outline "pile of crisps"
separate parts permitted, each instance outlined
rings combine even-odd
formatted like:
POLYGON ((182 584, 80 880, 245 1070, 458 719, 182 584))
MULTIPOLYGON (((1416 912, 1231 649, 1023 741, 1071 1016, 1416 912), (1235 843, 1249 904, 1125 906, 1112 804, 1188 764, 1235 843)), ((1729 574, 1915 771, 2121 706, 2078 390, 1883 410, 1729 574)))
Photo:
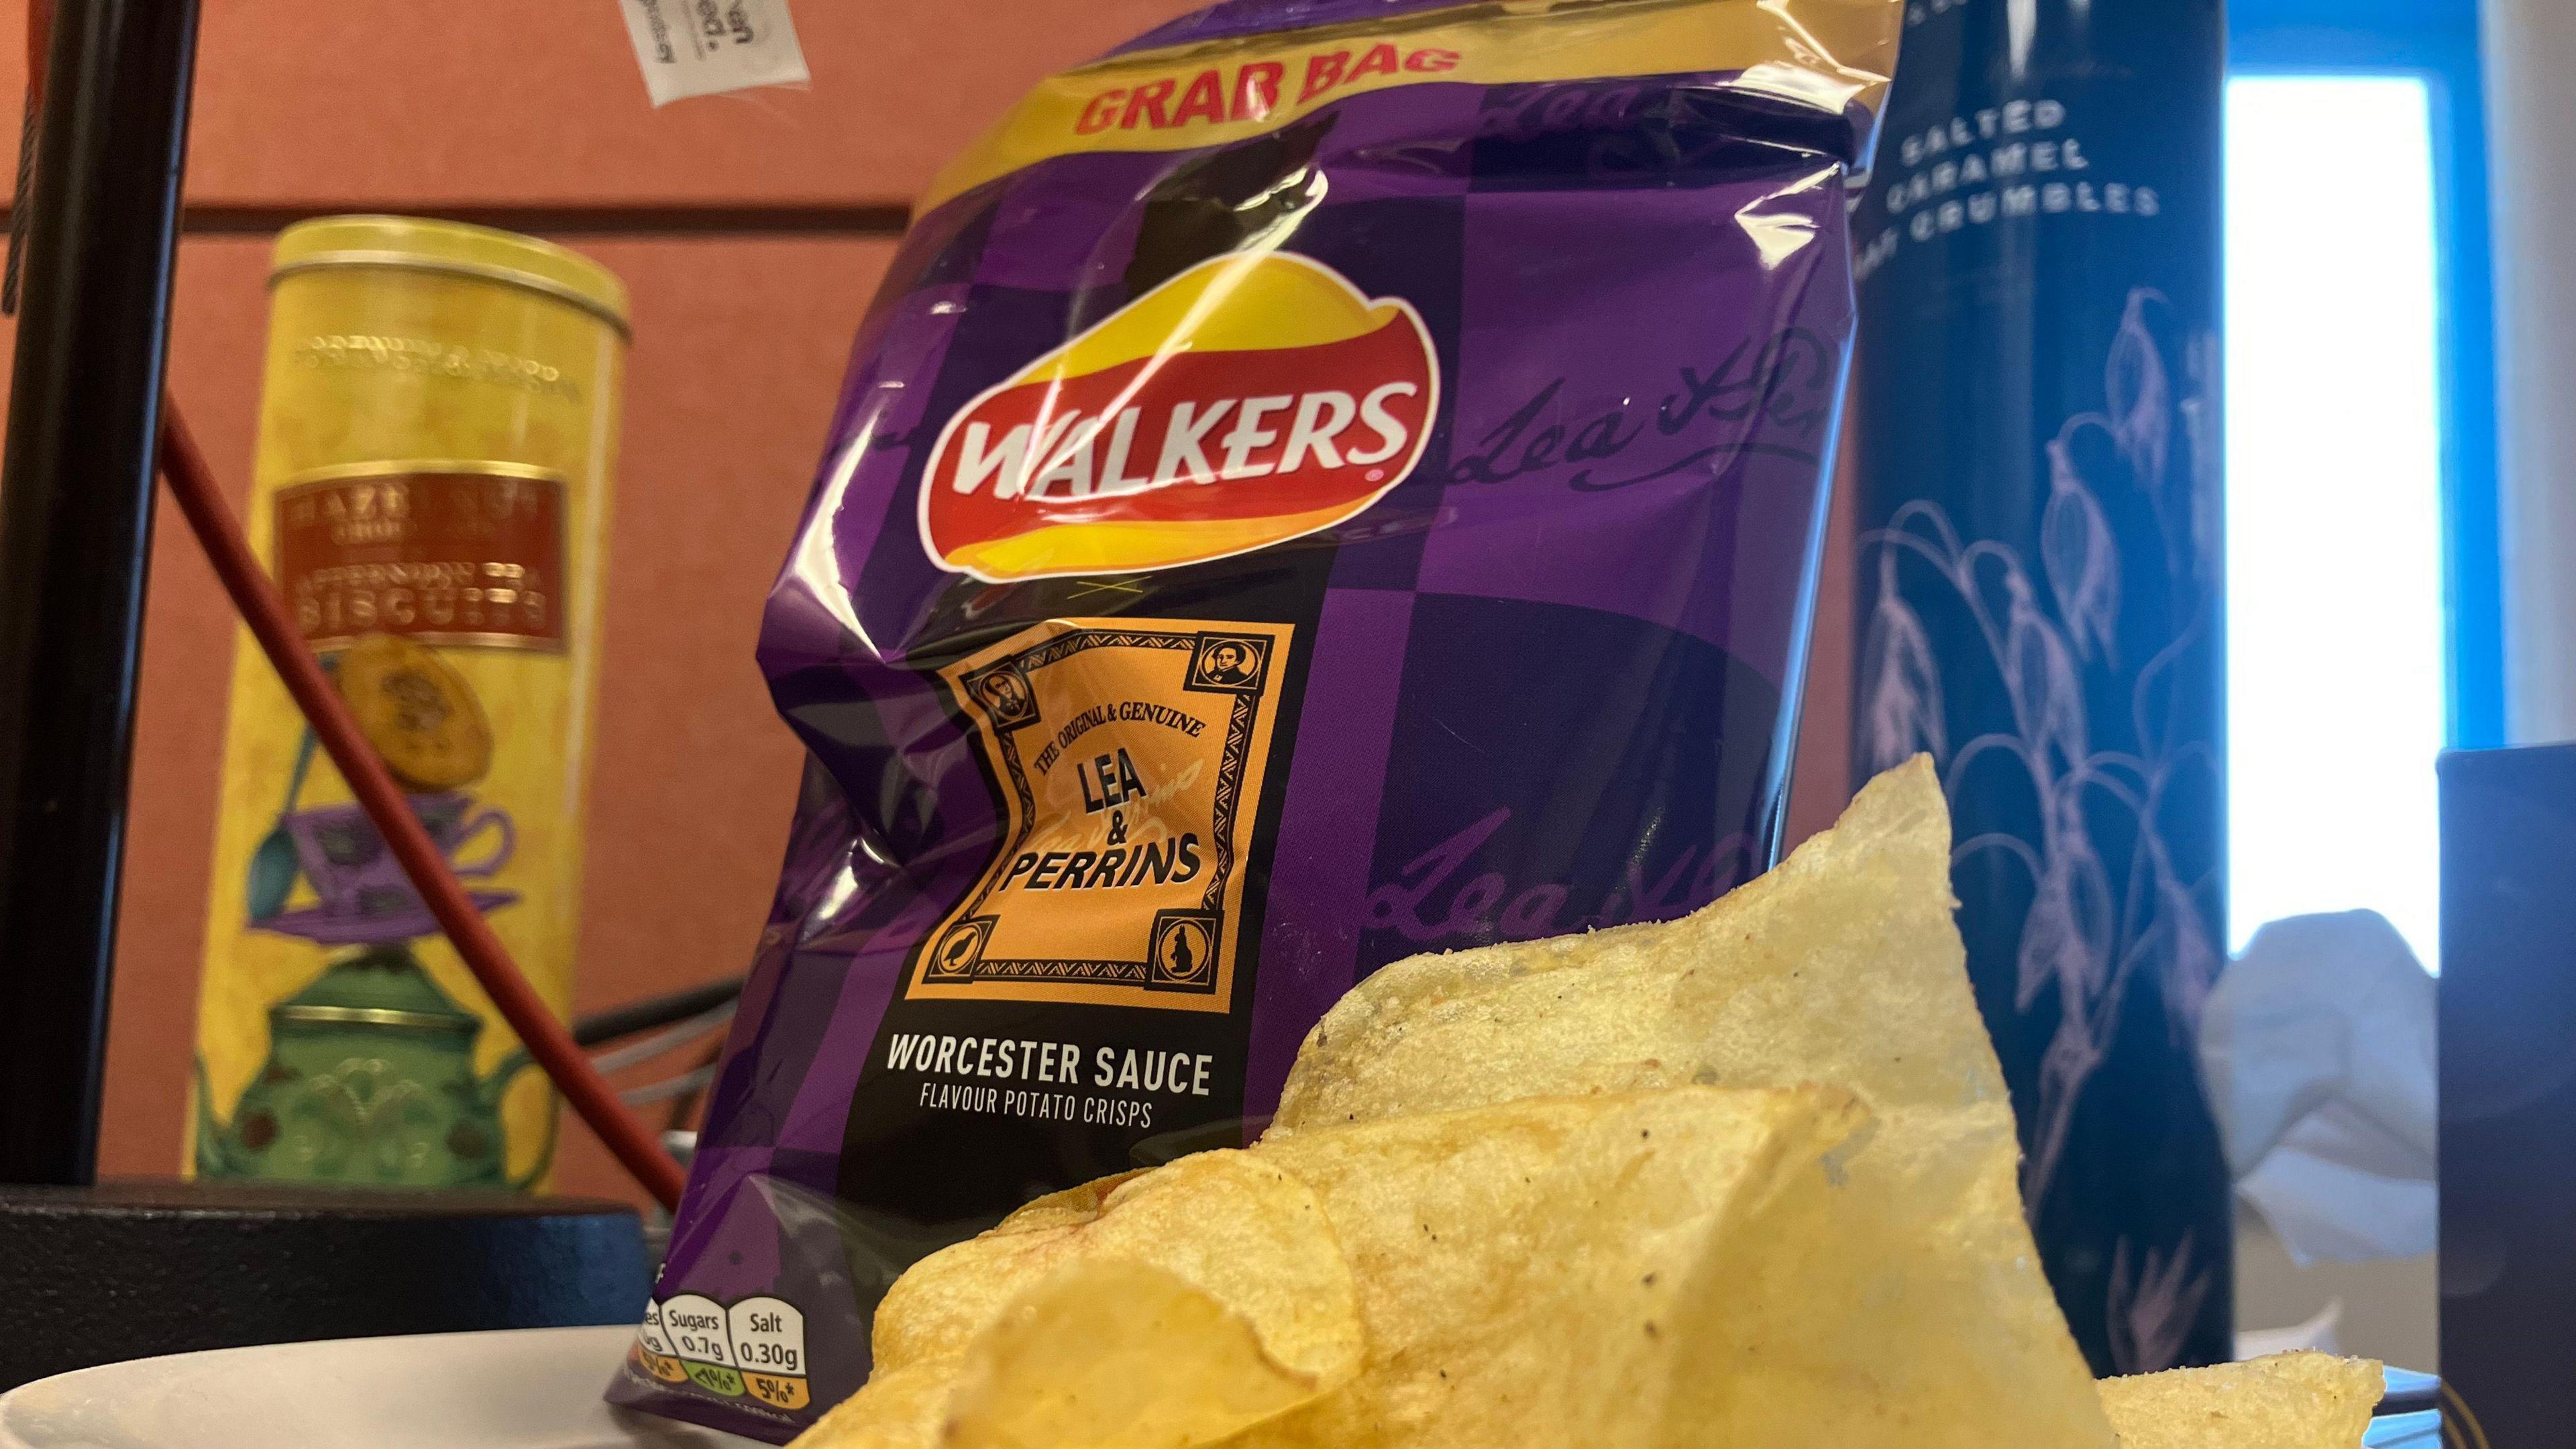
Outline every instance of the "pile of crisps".
POLYGON ((1272 1127, 1250 1149, 1209 1152, 1035 1201, 987 1234, 924 1259, 896 1283, 874 1322, 875 1377, 808 1434, 805 1449, 1369 1449, 1513 1446, 1825 1445, 1843 1449, 2159 1449, 2168 1445, 2345 1449, 2358 1444, 2379 1391, 2378 1365, 2307 1355, 2095 1385, 2043 1278, 2018 1196, 2015 1125, 1951 918, 1947 808, 1928 760, 1917 760, 1870 783, 1839 823, 1771 872, 1687 920, 1405 960, 1375 974, 1339 1003, 1303 1044, 1272 1127))

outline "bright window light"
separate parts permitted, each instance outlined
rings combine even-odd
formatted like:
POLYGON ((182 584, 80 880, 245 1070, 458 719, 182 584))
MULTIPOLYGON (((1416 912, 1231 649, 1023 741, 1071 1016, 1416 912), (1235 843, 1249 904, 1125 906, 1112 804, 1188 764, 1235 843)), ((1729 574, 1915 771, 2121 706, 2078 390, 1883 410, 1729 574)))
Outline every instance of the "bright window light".
POLYGON ((2420 78, 2321 76, 2240 76, 2227 85, 2225 171, 2230 917, 2239 950, 2263 922, 2295 914, 2369 907, 2388 917, 2427 966, 2437 969, 2438 853, 2435 759, 2447 730, 2435 201, 2429 94, 2420 78))

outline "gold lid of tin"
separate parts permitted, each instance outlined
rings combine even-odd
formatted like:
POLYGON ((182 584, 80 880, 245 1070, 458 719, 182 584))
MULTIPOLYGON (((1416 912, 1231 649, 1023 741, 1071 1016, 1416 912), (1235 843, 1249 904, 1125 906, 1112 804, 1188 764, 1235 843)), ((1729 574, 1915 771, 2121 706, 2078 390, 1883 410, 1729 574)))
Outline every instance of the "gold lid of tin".
POLYGON ((473 277, 539 292, 596 315, 624 335, 630 333, 626 287, 611 271, 579 253, 533 237, 472 224, 392 215, 354 215, 313 219, 293 224, 280 233, 275 248, 272 282, 297 272, 334 267, 386 267, 473 277))

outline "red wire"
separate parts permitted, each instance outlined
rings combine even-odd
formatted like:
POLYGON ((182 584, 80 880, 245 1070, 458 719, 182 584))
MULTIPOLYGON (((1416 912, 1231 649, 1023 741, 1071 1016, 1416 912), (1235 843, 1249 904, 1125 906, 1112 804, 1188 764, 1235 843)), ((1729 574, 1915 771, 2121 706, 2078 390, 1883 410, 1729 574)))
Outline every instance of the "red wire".
POLYGON ((54 9, 53 0, 30 0, 27 12, 26 98, 30 113, 42 99, 54 9))
POLYGON ((164 396, 158 457, 162 474, 236 607, 325 748, 455 948, 503 1016, 567 1100, 630 1173, 665 1207, 676 1207, 686 1177, 679 1165, 623 1103, 526 979, 457 880, 296 629, 242 534, 174 402, 164 396))

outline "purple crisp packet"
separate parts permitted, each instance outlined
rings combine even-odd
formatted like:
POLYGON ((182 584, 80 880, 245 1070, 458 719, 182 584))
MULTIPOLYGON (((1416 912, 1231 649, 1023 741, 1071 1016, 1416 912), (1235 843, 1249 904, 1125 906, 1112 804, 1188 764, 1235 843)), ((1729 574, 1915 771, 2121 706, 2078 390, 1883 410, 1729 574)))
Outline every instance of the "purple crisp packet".
POLYGON ((1352 983, 1399 957, 1684 914, 1769 865, 1777 852, 1853 309, 1846 183, 1868 156, 1902 11, 1897 0, 1584 0, 1508 7, 1401 0, 1229 0, 1040 86, 938 180, 861 332, 814 496, 770 601, 759 653, 778 707, 812 757, 790 847, 650 1313, 609 1397, 693 1422, 784 1441, 867 1380, 872 1310, 906 1266, 1047 1192, 1258 1134, 1306 1032, 1352 983))

